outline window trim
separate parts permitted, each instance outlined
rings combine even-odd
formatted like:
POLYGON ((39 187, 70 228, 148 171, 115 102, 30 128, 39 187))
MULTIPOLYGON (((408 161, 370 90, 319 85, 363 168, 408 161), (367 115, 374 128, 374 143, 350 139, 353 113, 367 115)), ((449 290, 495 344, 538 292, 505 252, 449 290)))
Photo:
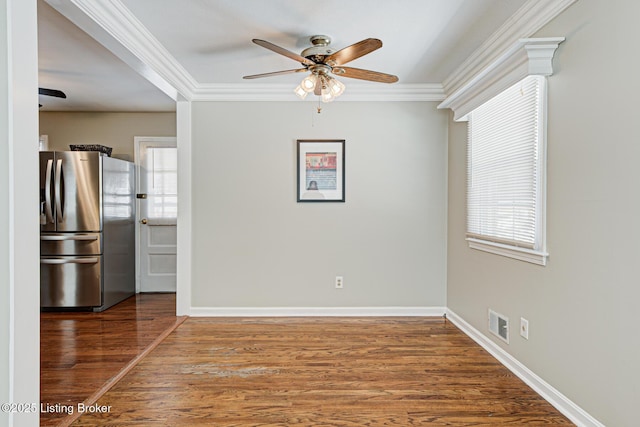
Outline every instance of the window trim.
POLYGON ((466 115, 482 104, 529 75, 551 76, 553 72, 553 60, 555 53, 559 46, 566 39, 562 37, 547 37, 545 38, 523 38, 518 40, 495 59, 472 77, 448 94, 443 102, 438 105, 439 109, 450 108, 454 113, 454 121, 466 121, 466 115))
MULTIPOLYGON (((530 75, 549 76, 553 75, 553 59, 556 51, 565 38, 561 37, 548 37, 546 38, 521 38, 501 53, 494 56, 493 60, 484 64, 483 68, 465 81, 456 85, 443 102, 437 106, 441 109, 447 108, 453 110, 453 120, 457 122, 467 121, 469 113, 482 104, 518 82, 530 75)), ((546 166, 547 90, 545 85, 543 101, 544 105, 543 126, 543 134, 540 140, 544 151, 544 173, 539 174, 540 187, 544 192, 540 200, 541 241, 537 249, 532 249, 479 239, 472 236, 466 238, 470 248, 481 250, 492 253, 545 266, 549 255, 546 250, 546 166)))
POLYGON ((480 240, 475 238, 467 237, 466 240, 468 243, 469 248, 478 250, 522 261, 524 261, 543 266, 545 266, 549 255, 547 251, 541 250, 542 251, 498 243, 487 240, 480 240))

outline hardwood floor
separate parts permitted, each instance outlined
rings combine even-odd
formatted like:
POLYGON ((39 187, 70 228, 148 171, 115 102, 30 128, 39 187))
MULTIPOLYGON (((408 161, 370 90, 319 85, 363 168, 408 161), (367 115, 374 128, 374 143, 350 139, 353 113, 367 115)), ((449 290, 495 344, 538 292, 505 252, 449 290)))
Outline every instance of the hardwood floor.
POLYGON ((73 426, 387 426, 569 426, 573 424, 454 326, 442 318, 297 318, 257 319, 188 318, 96 403, 105 413, 84 413, 73 426))
POLYGON ((40 425, 45 426, 68 425, 68 407, 76 409, 81 402, 85 402, 102 389, 107 383, 115 378, 127 364, 143 353, 164 332, 173 329, 179 320, 175 315, 175 294, 139 294, 101 313, 83 312, 43 312, 40 319, 41 335, 41 366, 40 383, 41 405, 40 425))

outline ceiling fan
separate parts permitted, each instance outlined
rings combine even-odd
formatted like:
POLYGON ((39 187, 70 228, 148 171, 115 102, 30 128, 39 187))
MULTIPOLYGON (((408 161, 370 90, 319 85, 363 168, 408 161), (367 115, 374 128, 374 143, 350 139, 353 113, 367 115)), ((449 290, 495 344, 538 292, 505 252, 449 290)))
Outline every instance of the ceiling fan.
MULTIPOLYGON (((38 93, 39 95, 43 95, 61 98, 67 98, 66 94, 60 90, 43 88, 38 88, 38 93)), ((39 107, 42 107, 42 104, 39 104, 39 107)))
POLYGON ((369 70, 343 66, 345 64, 374 51, 382 47, 382 41, 374 38, 368 38, 337 51, 330 48, 331 38, 325 35, 316 35, 309 38, 312 46, 302 51, 299 55, 265 40, 257 39, 251 40, 256 44, 301 63, 302 68, 245 76, 244 79, 251 79, 303 72, 310 72, 294 91, 302 100, 311 92, 320 97, 323 102, 330 102, 343 93, 345 88, 344 84, 334 78, 331 74, 344 77, 383 83, 393 83, 398 81, 398 76, 369 70))

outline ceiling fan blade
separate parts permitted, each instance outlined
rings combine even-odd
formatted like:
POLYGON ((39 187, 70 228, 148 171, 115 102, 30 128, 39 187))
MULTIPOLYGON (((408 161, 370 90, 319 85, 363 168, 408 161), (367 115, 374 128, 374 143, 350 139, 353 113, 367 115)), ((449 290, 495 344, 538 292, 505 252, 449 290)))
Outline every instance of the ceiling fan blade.
POLYGON ((348 67, 337 67, 333 69, 333 73, 339 76, 351 78, 371 81, 385 83, 394 83, 398 81, 398 76, 393 75, 374 71, 348 67))
POLYGON ((39 95, 43 95, 62 98, 66 98, 66 94, 63 92, 59 90, 42 88, 38 88, 38 91, 39 95))
POLYGON ((295 53, 264 40, 258 39, 251 40, 256 44, 277 53, 287 57, 301 63, 305 65, 314 65, 314 62, 295 53))
POLYGON ((338 51, 325 58, 325 62, 333 61, 338 66, 354 60, 382 47, 382 41, 374 38, 368 38, 338 51))
POLYGON ((265 73, 253 75, 244 76, 243 79, 254 79, 274 76, 287 74, 307 71, 307 69, 305 68, 301 68, 299 69, 295 69, 279 71, 275 72, 265 73))

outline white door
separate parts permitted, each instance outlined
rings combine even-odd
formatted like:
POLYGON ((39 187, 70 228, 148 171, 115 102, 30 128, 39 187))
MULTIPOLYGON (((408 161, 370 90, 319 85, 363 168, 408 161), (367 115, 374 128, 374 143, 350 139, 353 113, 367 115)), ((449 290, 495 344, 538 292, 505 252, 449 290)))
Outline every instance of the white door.
POLYGON ((176 137, 134 137, 137 169, 137 242, 138 251, 137 266, 137 292, 176 292, 177 202, 177 158, 176 137))

